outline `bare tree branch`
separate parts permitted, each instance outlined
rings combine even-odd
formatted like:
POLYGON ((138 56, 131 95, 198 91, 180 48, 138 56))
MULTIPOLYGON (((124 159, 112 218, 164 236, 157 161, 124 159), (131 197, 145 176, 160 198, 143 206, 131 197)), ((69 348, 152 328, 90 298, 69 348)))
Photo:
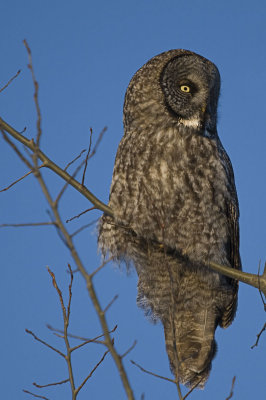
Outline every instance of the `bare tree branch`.
MULTIPOLYGON (((72 186, 91 202, 96 208, 102 211, 108 215, 112 217, 114 212, 109 207, 103 203, 95 196, 84 186, 73 178, 65 171, 57 165, 51 160, 40 150, 38 150, 38 158, 45 163, 45 167, 50 169, 53 171, 72 186)), ((17 140, 23 144, 28 148, 34 152, 36 148, 36 146, 33 139, 29 140, 9 125, 0 117, 0 128, 11 135, 17 140)))
POLYGON ((208 264, 210 268, 222 274, 247 284, 256 288, 260 289, 266 297, 266 267, 264 270, 263 274, 259 276, 255 274, 247 273, 244 272, 236 269, 210 262, 209 264, 208 264))

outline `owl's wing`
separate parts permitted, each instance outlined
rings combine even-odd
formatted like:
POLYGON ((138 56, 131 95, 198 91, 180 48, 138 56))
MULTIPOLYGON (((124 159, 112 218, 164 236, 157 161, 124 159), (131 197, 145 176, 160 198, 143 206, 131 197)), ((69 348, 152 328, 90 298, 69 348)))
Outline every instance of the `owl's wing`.
MULTIPOLYGON (((242 270, 241 261, 239 251, 239 208, 237 194, 236 190, 233 170, 231 162, 219 139, 218 149, 224 166, 227 174, 229 189, 230 187, 231 197, 228 201, 227 208, 227 215, 229 231, 228 250, 230 261, 231 267, 242 270)), ((228 305, 223 314, 221 319, 220 324, 224 328, 231 324, 231 323, 234 318, 237 306, 238 281, 230 279, 230 283, 235 289, 233 301, 228 305)))

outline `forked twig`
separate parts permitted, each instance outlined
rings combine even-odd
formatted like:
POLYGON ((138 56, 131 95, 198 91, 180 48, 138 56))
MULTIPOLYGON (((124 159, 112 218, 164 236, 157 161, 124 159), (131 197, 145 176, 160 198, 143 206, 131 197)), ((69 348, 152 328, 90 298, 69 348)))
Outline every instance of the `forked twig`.
POLYGON ((64 338, 66 349, 66 353, 65 358, 68 368, 69 377, 72 393, 73 400, 77 397, 75 396, 76 390, 74 380, 74 376, 72 366, 71 354, 71 350, 68 338, 68 329, 69 323, 70 311, 72 296, 73 273, 70 264, 68 264, 68 268, 70 273, 69 296, 68 305, 66 310, 63 299, 62 292, 58 286, 54 273, 47 267, 49 273, 52 278, 53 285, 57 292, 60 301, 64 324, 64 338))
POLYGON ((258 345, 260 338, 260 337, 262 334, 266 329, 266 323, 265 323, 260 332, 255 336, 257 336, 256 343, 255 341, 254 345, 251 346, 251 350, 252 349, 258 346, 258 345))
MULTIPOLYGON (((34 86, 35 91, 34 92, 34 99, 37 115, 37 129, 36 146, 37 150, 39 148, 40 140, 42 132, 41 125, 41 114, 38 97, 39 93, 39 85, 35 77, 35 75, 33 67, 31 50, 26 40, 24 38, 23 43, 26 48, 28 54, 29 62, 28 67, 30 70, 32 75, 32 79, 34 86)), ((38 156, 36 153, 35 162, 36 160, 35 164, 37 167, 37 160, 38 156)))

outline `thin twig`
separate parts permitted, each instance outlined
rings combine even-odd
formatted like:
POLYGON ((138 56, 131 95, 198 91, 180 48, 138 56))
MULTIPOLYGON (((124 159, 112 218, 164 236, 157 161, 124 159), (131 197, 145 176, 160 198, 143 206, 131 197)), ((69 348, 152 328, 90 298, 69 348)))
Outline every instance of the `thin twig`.
POLYGON ((161 379, 164 380, 174 383, 176 386, 176 381, 171 379, 154 373, 145 369, 141 366, 132 360, 130 360, 132 364, 136 366, 142 371, 153 376, 161 379))
MULTIPOLYGON (((99 335, 94 338, 90 339, 85 337, 80 336, 68 333, 68 337, 84 341, 89 342, 95 342, 99 339, 105 335, 103 334, 99 335)), ((55 328, 50 325, 46 324, 48 325, 46 325, 48 329, 54 332, 63 333, 64 333, 63 331, 55 328)), ((114 333, 118 326, 116 324, 115 327, 107 333, 111 334, 113 331, 114 333)))
POLYGON ((68 267, 70 274, 71 277, 69 287, 69 298, 67 310, 67 317, 69 321, 70 315, 70 309, 72 297, 72 292, 73 278, 73 274, 70 264, 68 264, 68 267))
POLYGON ((6 83, 8 84, 6 84, 0 89, 0 93, 6 89, 11 83, 14 79, 16 79, 21 72, 21 70, 17 70, 19 71, 6 83))
MULTIPOLYGON (((39 148, 41 135, 42 134, 41 123, 41 114, 38 97, 39 93, 39 86, 37 80, 36 81, 32 60, 32 56, 30 48, 26 40, 24 38, 23 43, 26 48, 28 54, 29 62, 28 67, 30 70, 32 75, 32 79, 34 86, 35 91, 34 92, 34 99, 37 115, 37 130, 36 145, 37 149, 39 148)), ((36 162, 37 160, 38 154, 36 154, 36 162)))
MULTIPOLYGON (((1 132, 4 139, 12 148, 14 150, 21 160, 21 161, 25 163, 30 170, 34 169, 32 165, 25 156, 21 153, 17 147, 9 138, 4 131, 4 129, 1 129, 1 132)), ((0 119, 0 127, 1 125, 1 117, 0 119)))
POLYGON ((136 346, 137 342, 135 339, 133 343, 125 353, 121 354, 121 358, 123 358, 127 356, 134 348, 136 346))
POLYGON ((96 219, 91 222, 87 224, 86 224, 75 231, 71 234, 71 238, 72 238, 85 229, 91 226, 97 222, 98 220, 98 218, 96 219))
POLYGON ((40 398, 44 400, 49 400, 47 397, 35 394, 27 390, 23 389, 23 393, 24 392, 31 395, 36 398, 40 398))
MULTIPOLYGON (((34 172, 34 170, 32 170, 28 172, 20 178, 15 181, 8 186, 1 190, 0 191, 1 192, 7 191, 9 189, 17 183, 19 182, 34 172)), ((41 165, 38 167, 39 169, 45 166, 44 165, 43 163, 42 165, 41 165)))
POLYGON ((229 396, 225 399, 227 400, 231 399, 233 395, 233 391, 235 383, 236 377, 235 375, 232 380, 231 390, 229 396))
MULTIPOLYGON (((57 208, 59 201, 70 184, 70 181, 67 181, 63 186, 62 188, 58 194, 54 202, 54 203, 57 208)), ((83 160, 78 166, 73 173, 72 172, 71 178, 74 179, 84 164, 86 162, 83 160)), ((66 171, 66 168, 63 170, 66 171)))
POLYGON ((88 209, 75 216, 71 217, 70 219, 66 220, 66 223, 70 222, 75 219, 79 218, 80 216, 85 214, 86 213, 95 209, 95 207, 92 207, 88 209))
POLYGON ((33 336, 35 340, 41 343, 52 350, 56 352, 61 356, 64 358, 65 358, 65 354, 64 354, 60 351, 47 343, 39 338, 31 331, 27 329, 25 329, 26 333, 27 333, 33 336))
POLYGON ((71 162, 70 161, 64 169, 65 172, 69 167, 70 166, 81 157, 81 156, 86 150, 87 149, 83 149, 78 156, 74 158, 71 162))
POLYGON ((86 156, 84 169, 82 179, 82 185, 84 186, 85 177, 87 168, 88 161, 91 149, 92 141, 92 135, 93 131, 91 127, 90 129, 90 137, 89 148, 86 156))
MULTIPOLYGON (((48 208, 47 213, 49 216, 51 220, 51 222, 53 222, 56 229, 57 233, 59 237, 66 247, 68 247, 68 245, 64 237, 64 236, 61 231, 60 228, 56 222, 55 220, 54 222, 54 218, 50 210, 48 208)), ((47 190, 48 192, 48 189, 47 190)))
POLYGON ((30 226, 32 227, 41 226, 56 225, 56 223, 54 222, 42 222, 38 223, 28 223, 12 224, 0 224, 0 227, 26 227, 30 226))
POLYGON ((187 392, 183 398, 183 400, 185 400, 195 389, 196 388, 197 388, 200 383, 203 379, 203 376, 191 389, 187 392))
POLYGON ((116 294, 113 298, 105 308, 103 311, 105 314, 108 310, 117 299, 119 296, 117 295, 116 294))
POLYGON ((56 290, 58 294, 58 296, 60 300, 61 307, 64 315, 66 311, 65 308, 63 300, 62 293, 57 284, 54 273, 48 268, 50 267, 47 267, 47 269, 49 273, 52 278, 53 285, 56 290))
POLYGON ((95 366, 81 384, 76 390, 76 393, 78 393, 95 371, 104 360, 104 359, 109 352, 109 350, 107 350, 104 354, 101 359, 95 366))
POLYGON ((260 339, 260 337, 265 330, 266 332, 266 323, 265 323, 260 332, 256 335, 257 337, 257 339, 255 343, 253 343, 255 344, 251 346, 251 349, 254 349, 252 348, 257 347, 260 339))
POLYGON ((102 269, 114 258, 112 256, 110 257, 106 260, 96 269, 90 274, 91 279, 92 278, 102 269))
MULTIPOLYGON (((73 352, 90 343, 94 343, 99 344, 106 346, 106 343, 104 341, 96 340, 88 340, 78 345, 71 348, 70 351, 73 352)), ((58 333, 57 335, 59 336, 58 333)))
POLYGON ((104 134, 107 130, 107 127, 104 127, 100 133, 97 140, 95 145, 88 159, 89 160, 95 155, 98 147, 102 140, 104 134))
POLYGON ((38 388, 43 388, 51 386, 59 385, 69 382, 69 378, 58 382, 51 383, 43 385, 40 385, 34 382, 33 383, 34 386, 38 388))

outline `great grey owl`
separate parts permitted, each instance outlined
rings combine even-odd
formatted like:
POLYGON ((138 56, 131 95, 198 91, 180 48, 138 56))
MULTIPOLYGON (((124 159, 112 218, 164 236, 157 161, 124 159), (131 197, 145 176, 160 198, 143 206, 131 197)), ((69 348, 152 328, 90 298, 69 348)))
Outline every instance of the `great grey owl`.
POLYGON ((231 162, 218 137, 216 126, 220 79, 219 72, 215 65, 201 56, 187 50, 171 50, 154 57, 135 73, 126 92, 124 106, 124 134, 117 151, 110 194, 109 205, 114 213, 114 218, 105 215, 101 218, 99 228, 99 246, 104 255, 108 253, 119 262, 134 263, 138 276, 138 304, 156 320, 161 320, 164 327, 166 347, 172 371, 178 380, 189 387, 195 386, 203 387, 210 373, 212 360, 216 353, 215 330, 218 325, 225 328, 231 324, 236 312, 238 283, 212 270, 207 266, 210 261, 241 270, 239 250, 238 202, 231 162))

